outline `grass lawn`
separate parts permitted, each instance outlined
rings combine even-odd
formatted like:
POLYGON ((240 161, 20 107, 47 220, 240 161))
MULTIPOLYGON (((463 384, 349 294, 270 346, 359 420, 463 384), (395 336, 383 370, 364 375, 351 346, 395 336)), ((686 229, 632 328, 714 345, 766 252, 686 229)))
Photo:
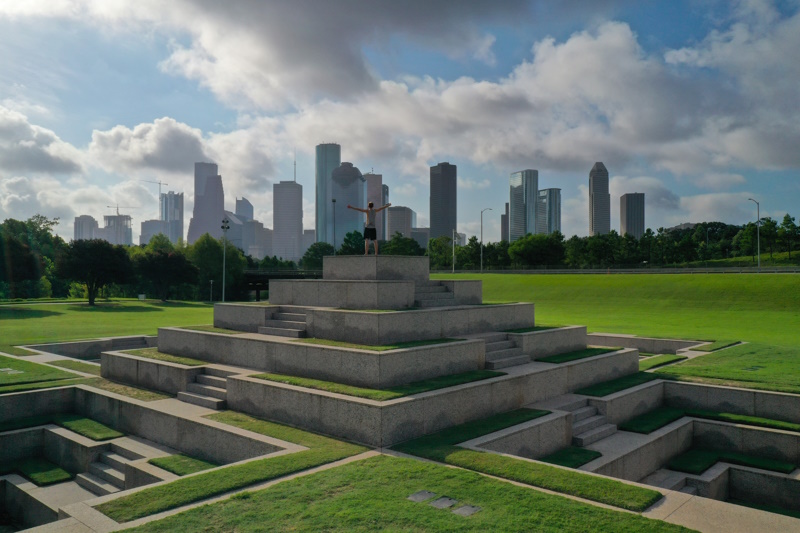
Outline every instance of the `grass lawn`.
POLYGON ((639 371, 645 371, 654 368, 670 364, 678 361, 682 361, 688 359, 687 357, 673 354, 662 354, 664 355, 653 356, 639 362, 639 371))
POLYGON ((337 347, 359 349, 379 352, 393 350, 410 348, 461 341, 462 339, 445 338, 416 341, 401 342, 383 345, 369 345, 315 338, 305 338, 296 340, 295 342, 337 347))
POLYGON ((686 411, 682 409, 667 407, 660 407, 623 423, 618 425, 618 429, 637 433, 648 434, 672 422, 681 418, 686 415, 686 411))
POLYGON ((279 374, 268 373, 253 375, 251 377, 319 390, 370 399, 378 401, 385 401, 406 396, 505 375, 505 373, 487 370, 477 370, 439 377, 385 389, 373 389, 354 386, 339 383, 279 374))
POLYGON ((735 345, 740 343, 740 341, 721 340, 717 340, 709 344, 697 347, 689 348, 693 351, 710 352, 715 351, 735 345))
POLYGON ((152 347, 153 348, 148 348, 124 351, 123 353, 145 358, 179 364, 187 366, 199 366, 208 364, 208 362, 196 359, 163 353, 158 351, 158 348, 152 347))
POLYGON ((0 465, 0 475, 16 472, 28 479, 38 486, 45 486, 70 480, 74 477, 68 472, 51 462, 43 458, 38 457, 36 458, 30 458, 0 465))
POLYGON ((559 465, 570 468, 577 468, 593 460, 602 456, 601 452, 573 446, 569 446, 539 459, 542 462, 559 465))
POLYGON ((682 527, 628 513, 606 509, 513 485, 470 472, 403 458, 378 456, 282 483, 261 491, 243 494, 212 505, 199 507, 131 530, 138 532, 248 531, 269 529, 275 531, 338 531, 347 532, 402 531, 420 532, 429 531, 529 531, 573 533, 619 531, 650 533, 690 531, 682 527), (479 507, 480 511, 467 517, 454 514, 451 509, 438 509, 430 505, 430 501, 414 502, 407 498, 422 489, 457 500, 456 508, 466 505, 479 507))
POLYGON ((149 463, 179 476, 183 476, 194 473, 216 468, 218 464, 181 454, 176 454, 168 456, 150 459, 149 463))
POLYGON ((118 522, 126 522, 248 486, 335 461, 366 451, 363 447, 238 413, 229 411, 210 415, 208 418, 231 425, 305 446, 311 449, 301 452, 256 460, 215 470, 146 489, 100 505, 97 509, 118 522))
POLYGON ((396 450, 409 454, 542 488, 591 500, 625 509, 641 512, 663 497, 655 490, 629 485, 617 480, 603 478, 544 464, 491 453, 474 451, 456 446, 456 444, 547 414, 547 411, 519 409, 511 412, 454 427, 394 446, 396 450))
POLYGON ((648 373, 640 372, 635 374, 631 374, 612 380, 596 384, 574 391, 577 394, 600 397, 615 393, 632 387, 658 379, 662 379, 664 377, 648 373))
POLYGON ((621 348, 587 348, 580 350, 559 354, 537 359, 538 362, 554 363, 559 364, 595 356, 616 351, 621 348))
POLYGON ((56 424, 88 438, 98 441, 108 440, 124 436, 125 435, 97 421, 79 415, 71 414, 57 414, 55 415, 42 415, 29 417, 19 418, 0 423, 0 432, 26 428, 48 424, 56 424))
POLYGON ((35 355, 38 353, 27 349, 9 345, 7 344, 0 344, 0 354, 4 353, 10 355, 18 356, 22 357, 35 355))
POLYGON ((158 327, 179 326, 208 323, 213 320, 213 307, 209 304, 190 302, 165 302, 132 300, 108 303, 99 303, 93 308, 84 303, 66 304, 16 305, 0 306, 0 329, 3 333, 2 345, 34 344, 114 336, 156 334, 158 327))
POLYGON ((5 386, 29 384, 31 383, 55 381, 77 377, 74 374, 47 366, 6 356, 0 356, 0 388, 5 386))
POLYGON ((727 422, 787 431, 800 432, 800 424, 792 422, 738 414, 713 411, 690 409, 683 409, 668 407, 660 407, 619 425, 619 429, 640 433, 648 434, 684 416, 727 422))
POLYGON ((699 475, 719 461, 788 474, 795 470, 797 465, 783 461, 770 459, 734 452, 725 452, 696 449, 692 449, 668 461, 668 469, 699 475))
POLYGON ((50 365, 57 366, 58 367, 90 374, 97 376, 101 376, 101 368, 99 365, 95 365, 79 361, 71 360, 60 360, 47 363, 50 365))

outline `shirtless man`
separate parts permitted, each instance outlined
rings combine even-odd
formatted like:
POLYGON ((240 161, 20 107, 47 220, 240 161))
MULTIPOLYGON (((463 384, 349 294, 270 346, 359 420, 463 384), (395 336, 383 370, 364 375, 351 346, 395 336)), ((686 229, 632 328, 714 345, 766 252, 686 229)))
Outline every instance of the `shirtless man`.
POLYGON ((375 225, 376 213, 384 210, 391 206, 391 202, 375 210, 373 202, 368 202, 368 209, 363 209, 347 205, 347 209, 352 209, 366 214, 366 218, 364 234, 365 250, 365 256, 367 256, 369 252, 369 241, 372 240, 374 246, 374 250, 376 257, 378 254, 378 245, 377 234, 375 225))

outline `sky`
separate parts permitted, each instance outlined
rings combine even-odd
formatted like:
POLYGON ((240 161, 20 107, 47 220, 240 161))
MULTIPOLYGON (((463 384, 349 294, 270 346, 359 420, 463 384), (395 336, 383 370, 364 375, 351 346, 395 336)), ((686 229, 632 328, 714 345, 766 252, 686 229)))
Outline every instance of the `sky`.
POLYGON ((561 188, 563 234, 588 235, 588 171, 599 160, 610 170, 611 228, 619 230, 619 196, 629 192, 645 192, 647 227, 657 229, 687 222, 720 221, 736 225, 756 220, 756 199, 762 216, 800 218, 800 0, 502 0, 230 0, 0 0, 0 218, 26 219, 37 213, 61 219, 56 232, 71 240, 75 215, 90 214, 100 221, 117 209, 132 216, 135 243, 141 221, 158 218, 158 186, 185 194, 185 229, 193 208, 193 162, 214 161, 220 166, 229 211, 241 196, 253 202, 256 218, 272 228, 272 183, 295 178, 303 187, 304 228, 314 228, 314 147, 321 142, 340 143, 343 161, 384 176, 392 204, 414 208, 420 227, 429 224, 429 167, 445 160, 458 166, 458 231, 479 236, 482 209, 484 241, 500 240, 500 215, 509 196, 509 173, 530 167, 539 171, 539 188, 561 188))

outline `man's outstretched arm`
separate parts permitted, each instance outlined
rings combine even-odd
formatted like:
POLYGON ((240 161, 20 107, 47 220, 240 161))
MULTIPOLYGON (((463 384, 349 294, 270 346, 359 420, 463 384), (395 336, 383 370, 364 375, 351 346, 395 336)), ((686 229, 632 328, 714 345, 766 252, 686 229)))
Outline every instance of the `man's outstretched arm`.
POLYGON ((348 204, 346 208, 351 209, 365 213, 367 212, 367 210, 355 207, 348 204))
POLYGON ((377 209, 374 210, 377 212, 379 212, 386 209, 391 206, 391 203, 389 203, 377 209))

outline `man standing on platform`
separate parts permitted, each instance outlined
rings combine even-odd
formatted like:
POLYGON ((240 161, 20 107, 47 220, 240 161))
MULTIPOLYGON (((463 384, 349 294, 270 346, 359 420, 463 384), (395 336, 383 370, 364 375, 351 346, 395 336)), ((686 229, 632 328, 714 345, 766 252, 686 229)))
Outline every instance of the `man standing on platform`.
POLYGON ((372 240, 374 246, 374 250, 376 257, 378 254, 378 245, 377 234, 375 225, 376 213, 384 210, 391 206, 391 202, 377 209, 374 208, 373 202, 368 202, 368 209, 363 209, 347 205, 347 209, 352 209, 366 214, 366 219, 364 232, 365 252, 364 256, 367 256, 369 252, 369 241, 372 240))

